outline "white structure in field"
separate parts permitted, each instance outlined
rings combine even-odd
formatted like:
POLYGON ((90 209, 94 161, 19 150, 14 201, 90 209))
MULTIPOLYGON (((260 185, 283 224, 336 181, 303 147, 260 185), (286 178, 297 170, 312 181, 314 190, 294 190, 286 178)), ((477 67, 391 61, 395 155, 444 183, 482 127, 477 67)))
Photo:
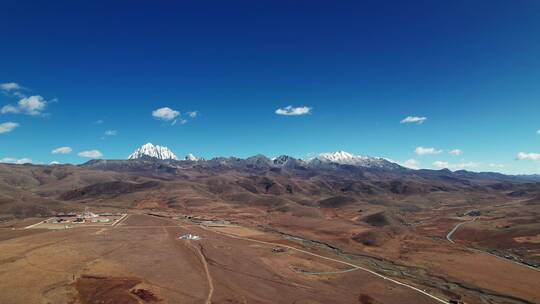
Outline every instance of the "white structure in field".
POLYGON ((194 240, 196 241, 201 239, 200 236, 189 234, 187 234, 182 236, 181 235, 180 239, 185 240, 194 240))
POLYGON ((88 212, 88 208, 85 208, 85 210, 81 217, 84 219, 91 219, 99 217, 98 215, 89 211, 88 212))
POLYGON ((110 222, 110 219, 106 218, 95 218, 91 220, 93 224, 94 223, 106 223, 110 222))

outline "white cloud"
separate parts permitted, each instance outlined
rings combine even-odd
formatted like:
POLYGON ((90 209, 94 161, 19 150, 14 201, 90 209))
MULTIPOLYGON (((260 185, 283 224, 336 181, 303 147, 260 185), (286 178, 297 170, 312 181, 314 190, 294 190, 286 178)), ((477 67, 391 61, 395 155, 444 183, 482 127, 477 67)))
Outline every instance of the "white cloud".
POLYGON ((40 115, 45 108, 47 103, 41 96, 37 95, 34 96, 29 96, 31 97, 21 99, 18 104, 22 112, 31 115, 40 115))
POLYGON ((18 123, 10 122, 0 123, 0 134, 5 133, 11 132, 12 131, 20 125, 18 123))
POLYGON ((18 84, 13 82, 9 82, 11 83, 4 83, 0 84, 0 89, 8 92, 14 90, 19 90, 23 88, 18 84))
POLYGON ((9 113, 20 113, 20 110, 16 107, 10 104, 3 106, 0 110, 0 111, 2 114, 9 113))
POLYGON ((90 158, 99 158, 103 156, 103 154, 98 150, 90 150, 86 151, 83 151, 77 154, 81 157, 90 158))
POLYGON ((481 166, 481 163, 473 162, 462 162, 464 163, 452 164, 450 166, 451 168, 456 169, 472 169, 477 168, 481 166))
POLYGON ((532 153, 520 152, 519 154, 518 152, 517 159, 520 160, 529 160, 540 161, 540 153, 532 153))
POLYGON ((442 161, 435 161, 434 163, 433 161, 433 166, 440 169, 446 168, 450 168, 448 167, 450 166, 448 162, 442 161))
POLYGON ((103 124, 104 122, 104 120, 102 119, 100 119, 95 121, 94 120, 93 124, 103 124))
POLYGON ((454 149, 448 152, 451 154, 457 156, 461 155, 463 152, 462 150, 458 149, 454 149))
POLYGON ((481 163, 473 162, 465 162, 454 164, 444 161, 436 161, 431 165, 436 168, 441 169, 445 168, 454 170, 458 170, 471 169, 478 168, 482 165, 481 163))
POLYGON ((180 115, 180 112, 172 109, 168 107, 164 107, 155 110, 152 112, 152 116, 157 119, 165 121, 170 121, 174 119, 180 115))
POLYGON ((32 159, 28 158, 24 158, 18 159, 10 157, 7 157, 0 159, 0 163, 4 163, 19 164, 23 164, 32 163, 32 159))
POLYGON ((60 147, 55 149, 50 152, 53 154, 68 154, 72 152, 72 149, 73 148, 65 146, 67 147, 60 147))
POLYGON ((412 123, 421 124, 427 120, 427 117, 409 116, 406 117, 399 122, 403 124, 406 123, 412 123))
POLYGON ((0 84, 0 91, 7 95, 22 98, 26 97, 26 95, 21 91, 25 90, 25 88, 14 82, 9 82, 11 83, 4 83, 0 84))
POLYGON ((403 166, 407 168, 418 170, 420 165, 420 164, 417 160, 413 159, 410 159, 402 163, 403 166))
POLYGON ((48 164, 51 165, 60 165, 61 163, 57 161, 52 161, 48 164))
POLYGON ((422 156, 423 155, 433 155, 438 154, 442 152, 442 150, 438 150, 432 147, 427 148, 420 146, 415 149, 415 153, 418 155, 422 156))
POLYGON ((194 118, 196 118, 198 115, 198 111, 190 111, 186 113, 189 117, 194 118))
POLYGON ((104 134, 104 135, 109 136, 116 136, 118 134, 117 130, 106 130, 104 134))
POLYGON ((41 115, 47 104, 47 101, 42 98, 44 97, 37 95, 28 97, 24 97, 16 104, 18 105, 13 105, 9 104, 2 107, 0 111, 2 114, 9 113, 18 113, 30 115, 41 115))
POLYGON ((274 112, 279 115, 292 116, 296 116, 310 114, 312 109, 313 108, 305 106, 299 107, 288 106, 283 108, 279 108, 274 112))

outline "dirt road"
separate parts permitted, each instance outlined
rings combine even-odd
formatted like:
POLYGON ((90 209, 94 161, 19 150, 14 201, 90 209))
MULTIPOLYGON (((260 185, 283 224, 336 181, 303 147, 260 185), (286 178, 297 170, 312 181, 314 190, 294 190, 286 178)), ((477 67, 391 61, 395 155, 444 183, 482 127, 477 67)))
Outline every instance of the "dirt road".
POLYGON ((391 282, 398 285, 408 288, 426 296, 440 303, 448 303, 448 301, 430 294, 420 289, 415 287, 398 281, 361 266, 356 265, 351 263, 317 254, 291 246, 277 243, 263 241, 239 236, 219 231, 213 230, 203 226, 199 226, 208 231, 219 234, 232 238, 263 244, 274 246, 279 246, 283 247, 316 257, 346 265, 354 268, 355 269, 364 271, 374 275, 378 277, 391 282))

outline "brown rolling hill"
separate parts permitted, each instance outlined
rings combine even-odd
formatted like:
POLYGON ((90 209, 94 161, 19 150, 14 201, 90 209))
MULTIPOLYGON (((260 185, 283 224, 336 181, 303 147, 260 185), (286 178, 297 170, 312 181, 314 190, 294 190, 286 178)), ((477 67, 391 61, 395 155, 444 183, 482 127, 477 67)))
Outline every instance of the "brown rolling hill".
MULTIPOLYGON (((483 276, 487 269, 461 273, 472 267, 483 267, 484 259, 491 259, 490 253, 501 257, 512 255, 533 266, 540 263, 540 245, 537 236, 540 232, 540 211, 537 207, 540 195, 540 186, 535 177, 442 170, 411 170, 396 165, 373 168, 332 163, 314 164, 283 156, 273 161, 261 155, 245 159, 233 158, 218 158, 206 161, 157 160, 148 158, 133 160, 94 160, 82 165, 0 165, 0 221, 31 217, 48 217, 58 212, 79 211, 86 208, 153 213, 166 212, 201 219, 223 220, 270 233, 352 259, 364 259, 366 263, 390 276, 406 278, 410 283, 442 290, 450 296, 463 296, 475 302, 488 301, 495 303, 529 303, 537 298, 513 287, 512 282, 489 284, 483 276), (457 224, 465 222, 464 226, 452 236, 454 244, 446 240, 447 233, 457 224), (467 246, 485 254, 471 252, 464 255, 467 246), (466 215, 473 210, 475 216, 466 215)), ((523 268, 503 261, 505 267, 523 268)))

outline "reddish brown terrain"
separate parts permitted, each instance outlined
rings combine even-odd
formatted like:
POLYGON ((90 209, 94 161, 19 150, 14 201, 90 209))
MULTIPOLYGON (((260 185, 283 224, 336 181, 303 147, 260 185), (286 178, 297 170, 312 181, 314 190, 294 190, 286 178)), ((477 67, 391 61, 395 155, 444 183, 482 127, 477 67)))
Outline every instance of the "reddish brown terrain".
POLYGON ((447 303, 451 300, 467 303, 540 303, 540 260, 540 185, 533 180, 497 174, 404 169, 378 170, 336 165, 319 168, 306 167, 292 159, 278 166, 264 156, 246 159, 216 159, 209 161, 93 161, 82 166, 0 165, 0 303, 434 303, 447 303), (121 219, 107 223, 59 225, 41 222, 63 212, 81 213, 86 208, 95 212, 126 213, 121 219), (178 239, 185 234, 198 235, 200 240, 178 239))

